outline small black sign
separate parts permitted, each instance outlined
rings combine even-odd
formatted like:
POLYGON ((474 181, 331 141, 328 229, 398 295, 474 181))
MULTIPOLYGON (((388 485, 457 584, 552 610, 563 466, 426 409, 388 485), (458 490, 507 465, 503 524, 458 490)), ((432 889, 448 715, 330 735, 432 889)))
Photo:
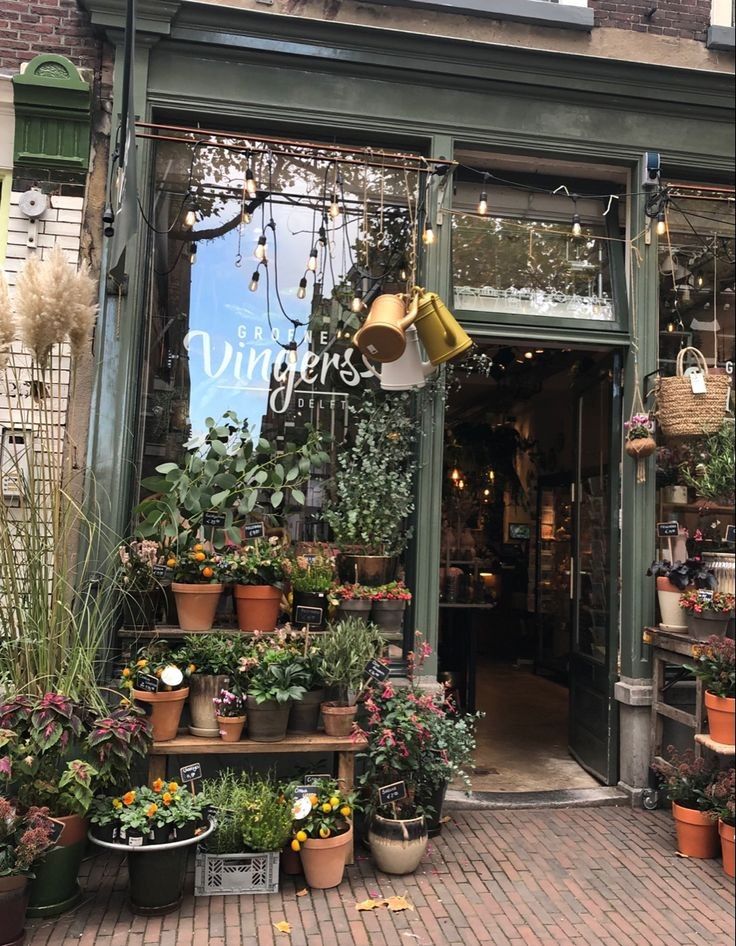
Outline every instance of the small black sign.
POLYGON ((313 786, 317 785, 321 782, 333 778, 329 773, 318 773, 316 774, 308 774, 304 776, 304 782, 305 786, 313 786))
POLYGON ((669 522, 663 522, 657 523, 657 533, 658 537, 678 537, 680 527, 678 521, 671 521, 669 522))
POLYGON ((295 623, 299 625, 317 625, 322 624, 324 612, 322 608, 318 608, 298 605, 295 610, 295 623))
POLYGON ((168 578, 172 574, 172 570, 164 564, 154 564, 152 570, 154 577, 161 578, 168 578))
POLYGON ((294 792, 294 799, 295 801, 302 797, 306 797, 310 794, 310 790, 309 785, 305 784, 296 786, 294 792))
POLYGON ((202 779, 201 763, 197 762, 179 767, 180 779, 182 783, 187 783, 202 779))
POLYGON ((265 537, 265 528, 264 523, 260 522, 258 523, 253 523, 245 524, 242 529, 244 537, 247 539, 252 539, 261 537, 265 537))
POLYGON ((405 799, 407 796, 406 786, 404 781, 399 781, 378 788, 379 804, 384 805, 405 799))
POLYGON ((50 829, 50 839, 53 844, 57 844, 65 829, 65 823, 52 818, 47 819, 50 829))
POLYGON ((153 675, 139 672, 136 677, 135 689, 137 689, 145 692, 156 693, 159 689, 159 678, 153 675))
POLYGON ((697 596, 698 600, 703 602, 712 601, 714 593, 712 590, 699 590, 697 596))
POLYGON ((726 530, 725 541, 732 544, 736 541, 736 526, 732 524, 727 526, 726 530))
POLYGON ((203 515, 203 525, 208 527, 221 528, 224 526, 226 518, 224 513, 213 511, 205 511, 203 515))
POLYGON ((364 671, 365 674, 379 682, 386 680, 389 677, 390 673, 389 667, 382 663, 377 658, 371 658, 366 665, 364 671))

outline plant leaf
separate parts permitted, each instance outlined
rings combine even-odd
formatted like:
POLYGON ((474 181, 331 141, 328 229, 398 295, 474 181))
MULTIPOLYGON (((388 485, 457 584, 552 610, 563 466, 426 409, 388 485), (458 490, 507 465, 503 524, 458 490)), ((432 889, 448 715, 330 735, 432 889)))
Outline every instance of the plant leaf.
POLYGON ((291 924, 284 920, 273 924, 274 927, 279 933, 290 934, 292 930, 291 924))
POLYGON ((383 905, 385 901, 376 900, 370 898, 360 902, 356 902, 355 907, 360 912, 371 911, 383 905))

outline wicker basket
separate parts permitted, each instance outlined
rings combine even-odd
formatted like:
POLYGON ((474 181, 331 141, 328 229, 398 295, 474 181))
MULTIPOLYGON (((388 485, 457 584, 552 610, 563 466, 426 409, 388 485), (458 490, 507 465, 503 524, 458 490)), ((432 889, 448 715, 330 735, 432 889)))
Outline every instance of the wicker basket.
POLYGON ((720 428, 729 405, 730 389, 730 378, 726 375, 710 375, 706 360, 698 349, 687 347, 678 352, 676 367, 676 377, 659 378, 656 391, 658 421, 664 435, 672 440, 713 434, 720 428), (707 391, 697 394, 693 392, 690 377, 684 375, 684 359, 687 353, 692 353, 697 364, 703 373, 707 391))
POLYGON ((270 893, 276 893, 279 888, 279 866, 280 852, 221 854, 209 854, 199 846, 196 853, 194 896, 232 895, 270 893))

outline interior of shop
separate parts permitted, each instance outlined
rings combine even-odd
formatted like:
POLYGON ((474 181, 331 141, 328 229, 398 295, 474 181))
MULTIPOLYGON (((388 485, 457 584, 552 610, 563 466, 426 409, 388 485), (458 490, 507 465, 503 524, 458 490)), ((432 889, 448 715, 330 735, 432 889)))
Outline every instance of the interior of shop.
MULTIPOLYGON (((536 344, 483 342, 450 383, 446 413, 440 589, 440 670, 462 706, 485 713, 478 727, 478 755, 474 790, 490 792, 535 791, 597 787, 598 782, 576 762, 569 750, 571 650, 575 625, 578 645, 592 662, 605 662, 608 648, 608 540, 602 496, 586 496, 593 515, 573 521, 572 492, 576 472, 607 474, 607 470, 592 470, 603 454, 581 458, 578 443, 581 392, 589 382, 608 388, 608 359, 604 352, 536 344), (571 587, 576 528, 580 533, 580 589, 575 619, 571 587)), ((610 404, 598 403, 598 433, 611 431, 610 404)), ((583 453, 596 451, 584 438, 583 453)))

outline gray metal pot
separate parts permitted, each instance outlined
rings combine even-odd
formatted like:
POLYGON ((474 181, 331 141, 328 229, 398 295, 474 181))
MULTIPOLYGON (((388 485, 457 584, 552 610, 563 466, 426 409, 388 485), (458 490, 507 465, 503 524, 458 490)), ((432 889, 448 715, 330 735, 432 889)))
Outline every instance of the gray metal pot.
POLYGON ((291 705, 291 701, 280 703, 274 700, 266 701, 260 704, 253 698, 248 695, 246 708, 247 722, 247 738, 257 742, 276 742, 285 739, 291 705))

